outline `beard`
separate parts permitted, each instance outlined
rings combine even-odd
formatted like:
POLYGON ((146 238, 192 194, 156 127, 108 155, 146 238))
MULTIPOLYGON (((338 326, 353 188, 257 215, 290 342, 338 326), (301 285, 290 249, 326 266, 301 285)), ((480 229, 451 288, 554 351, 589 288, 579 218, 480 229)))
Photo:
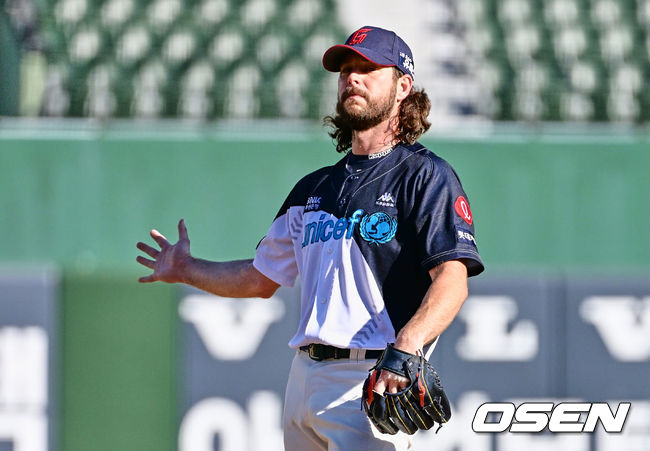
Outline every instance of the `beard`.
POLYGON ((363 93, 353 88, 344 92, 337 102, 336 111, 340 119, 353 130, 358 131, 362 131, 367 130, 379 124, 389 118, 393 108, 396 94, 396 84, 393 84, 390 92, 386 97, 377 99, 371 99, 363 93), (359 110, 350 106, 346 106, 346 100, 353 95, 361 95, 366 101, 367 105, 365 109, 359 110))

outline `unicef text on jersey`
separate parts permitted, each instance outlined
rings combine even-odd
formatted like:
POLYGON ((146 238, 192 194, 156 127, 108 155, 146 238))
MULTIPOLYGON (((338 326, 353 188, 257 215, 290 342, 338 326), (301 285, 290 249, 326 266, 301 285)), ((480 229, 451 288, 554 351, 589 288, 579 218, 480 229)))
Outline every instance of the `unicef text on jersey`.
POLYGON ((364 210, 359 208, 348 218, 341 218, 335 221, 331 219, 326 220, 327 214, 321 214, 318 221, 311 222, 305 225, 302 247, 321 241, 325 242, 331 239, 339 240, 344 236, 348 239, 352 238, 354 230, 355 224, 360 223, 360 235, 364 240, 378 245, 389 242, 395 235, 397 228, 397 220, 383 212, 378 212, 363 216, 364 210))

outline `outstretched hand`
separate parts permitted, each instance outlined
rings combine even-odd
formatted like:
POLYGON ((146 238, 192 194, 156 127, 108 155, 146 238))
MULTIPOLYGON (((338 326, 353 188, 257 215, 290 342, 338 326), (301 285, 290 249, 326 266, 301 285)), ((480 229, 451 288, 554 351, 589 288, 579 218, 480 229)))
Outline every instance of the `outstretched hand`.
POLYGON ((136 257, 137 262, 153 270, 153 274, 139 278, 138 281, 142 283, 148 283, 158 281, 170 283, 185 282, 184 276, 188 265, 192 258, 190 251, 190 243, 186 227, 183 218, 178 222, 178 229, 179 239, 175 244, 171 244, 161 233, 156 230, 151 230, 150 234, 154 241, 160 246, 160 251, 142 242, 137 242, 137 248, 150 256, 153 260, 140 256, 136 257))

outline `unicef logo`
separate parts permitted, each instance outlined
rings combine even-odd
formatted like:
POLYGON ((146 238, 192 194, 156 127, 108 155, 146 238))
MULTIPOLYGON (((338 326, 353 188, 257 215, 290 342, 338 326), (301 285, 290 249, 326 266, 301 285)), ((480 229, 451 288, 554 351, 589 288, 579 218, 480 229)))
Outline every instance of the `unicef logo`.
POLYGON ((361 220, 360 227, 360 233, 362 238, 370 243, 381 244, 389 242, 395 235, 397 228, 397 220, 383 212, 377 212, 371 215, 367 215, 361 220))

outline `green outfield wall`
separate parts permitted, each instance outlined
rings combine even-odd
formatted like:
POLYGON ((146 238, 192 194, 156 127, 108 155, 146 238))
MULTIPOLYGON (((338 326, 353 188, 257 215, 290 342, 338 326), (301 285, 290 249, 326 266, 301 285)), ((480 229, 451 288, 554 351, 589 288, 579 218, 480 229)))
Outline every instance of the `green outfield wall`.
MULTIPOLYGON (((154 226, 173 240, 178 219, 186 218, 194 251, 202 257, 216 259, 250 257, 291 187, 302 175, 339 158, 321 128, 303 127, 296 130, 267 124, 203 130, 156 127, 61 129, 0 129, 0 229, 6 239, 0 240, 0 259, 9 261, 50 260, 85 271, 98 267, 136 268, 134 242, 148 238, 147 233, 154 226)), ((472 205, 479 248, 488 266, 519 266, 629 268, 650 265, 650 241, 647 230, 650 220, 650 141, 647 135, 570 135, 518 133, 466 138, 427 138, 424 143, 453 164, 462 179, 472 205)))

